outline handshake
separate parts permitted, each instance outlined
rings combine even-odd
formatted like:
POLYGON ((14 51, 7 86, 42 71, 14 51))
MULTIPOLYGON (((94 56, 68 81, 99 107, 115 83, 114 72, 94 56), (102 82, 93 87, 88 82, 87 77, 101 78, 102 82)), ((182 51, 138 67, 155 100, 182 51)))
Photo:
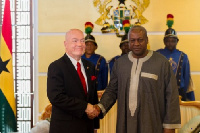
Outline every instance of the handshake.
POLYGON ((93 105, 89 103, 88 102, 87 107, 85 111, 89 119, 94 119, 94 118, 99 116, 97 115, 99 115, 101 110, 99 106, 97 105, 93 105))

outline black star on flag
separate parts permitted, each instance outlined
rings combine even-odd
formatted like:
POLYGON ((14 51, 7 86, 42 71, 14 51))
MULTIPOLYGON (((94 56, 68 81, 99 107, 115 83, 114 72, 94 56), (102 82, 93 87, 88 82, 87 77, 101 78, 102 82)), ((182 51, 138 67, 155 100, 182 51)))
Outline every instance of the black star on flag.
POLYGON ((126 5, 125 4, 125 0, 117 0, 119 1, 119 5, 122 4, 126 5))
POLYGON ((4 62, 3 63, 1 56, 0 59, 0 73, 1 75, 2 71, 9 72, 7 68, 6 67, 6 66, 10 60, 10 59, 4 62))

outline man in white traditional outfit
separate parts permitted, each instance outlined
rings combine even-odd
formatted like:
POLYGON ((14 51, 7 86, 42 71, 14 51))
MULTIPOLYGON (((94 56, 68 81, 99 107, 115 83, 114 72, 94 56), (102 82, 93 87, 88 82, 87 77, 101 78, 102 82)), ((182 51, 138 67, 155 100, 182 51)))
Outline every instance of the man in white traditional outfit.
POLYGON ((127 54, 118 59, 114 64, 109 84, 104 93, 98 105, 95 106, 99 113, 101 109, 99 117, 103 117, 109 110, 118 98, 117 122, 116 133, 174 133, 176 128, 180 128, 181 126, 180 113, 178 91, 176 80, 170 65, 167 59, 159 53, 147 50, 147 45, 148 41, 147 32, 145 28, 141 26, 133 26, 129 31, 128 37, 129 39, 129 46, 131 51, 127 54))

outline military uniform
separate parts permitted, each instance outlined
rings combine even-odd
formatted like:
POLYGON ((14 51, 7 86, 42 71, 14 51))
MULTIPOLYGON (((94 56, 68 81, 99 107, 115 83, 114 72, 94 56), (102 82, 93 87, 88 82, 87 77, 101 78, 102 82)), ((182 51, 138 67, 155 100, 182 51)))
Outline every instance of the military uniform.
MULTIPOLYGON (((169 50, 166 45, 166 47, 164 49, 160 49, 156 51, 158 52, 165 56, 169 61, 172 67, 172 68, 177 80, 177 84, 179 89, 179 95, 181 95, 183 101, 190 100, 192 101, 195 100, 194 91, 193 91, 191 75, 190 74, 190 66, 189 62, 188 57, 184 52, 180 51, 177 49, 169 50)), ((177 39, 177 43, 178 42, 178 38, 174 29, 170 28, 168 28, 165 33, 165 35, 164 40, 169 37, 172 37, 177 39)))
POLYGON ((112 72, 112 68, 114 64, 115 61, 120 57, 122 57, 118 55, 114 57, 109 61, 109 66, 110 74, 112 72))
POLYGON ((81 57, 91 62, 95 65, 95 74, 97 77, 97 90, 102 90, 106 88, 108 80, 108 67, 106 63, 106 61, 104 57, 98 54, 93 54, 90 58, 86 58, 85 54, 81 57))
MULTIPOLYGON (((109 67, 110 73, 111 75, 113 64, 114 66, 114 62, 120 57, 125 54, 125 53, 121 52, 123 53, 120 55, 118 55, 112 58, 109 62, 109 67)), ((119 47, 122 48, 122 46, 126 43, 128 43, 128 36, 126 33, 123 37, 122 35, 121 41, 119 47)), ((130 51, 126 51, 126 54, 128 52, 130 51)))
MULTIPOLYGON (((97 88, 97 90, 102 90, 106 88, 108 80, 108 66, 106 62, 106 59, 102 56, 98 54, 93 54, 88 58, 87 59, 85 54, 81 57, 91 62, 95 65, 95 74, 97 78, 96 82, 97 88)), ((94 37, 92 35, 88 34, 85 38, 85 42, 89 42, 89 41, 94 43, 95 46, 97 46, 97 44, 94 37)))

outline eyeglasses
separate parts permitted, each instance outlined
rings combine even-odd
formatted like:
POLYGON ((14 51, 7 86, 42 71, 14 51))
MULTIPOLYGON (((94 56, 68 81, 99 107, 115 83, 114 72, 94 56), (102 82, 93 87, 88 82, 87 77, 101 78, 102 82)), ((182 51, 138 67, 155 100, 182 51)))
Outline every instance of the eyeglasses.
POLYGON ((72 39, 72 43, 78 43, 80 40, 80 43, 85 43, 85 39, 79 39, 81 40, 74 38, 72 39))
POLYGON ((141 38, 137 38, 139 39, 132 39, 128 41, 132 44, 135 44, 137 40, 138 43, 143 43, 145 39, 141 38))

